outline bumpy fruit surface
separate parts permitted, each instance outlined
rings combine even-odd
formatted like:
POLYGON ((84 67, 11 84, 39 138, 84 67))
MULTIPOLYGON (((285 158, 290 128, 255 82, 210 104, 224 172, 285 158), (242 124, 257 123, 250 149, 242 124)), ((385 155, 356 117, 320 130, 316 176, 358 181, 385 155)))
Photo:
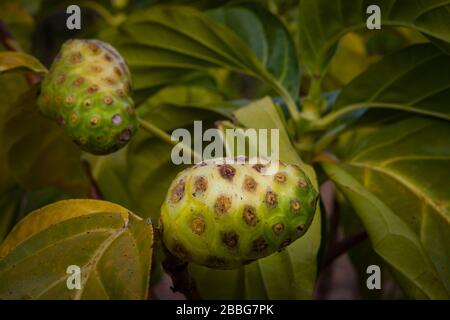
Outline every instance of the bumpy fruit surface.
POLYGON ((69 40, 63 44, 60 52, 55 59, 48 74, 42 83, 38 105, 41 112, 46 116, 57 121, 62 126, 69 137, 84 150, 94 154, 105 154, 113 152, 121 148, 131 139, 138 127, 133 101, 130 96, 131 90, 131 81, 129 69, 120 55, 113 47, 106 43, 96 40, 69 40))
POLYGON ((318 197, 318 193, 304 172, 298 166, 279 163, 279 171, 273 175, 262 175, 262 164, 220 164, 208 162, 202 162, 179 173, 171 185, 162 208, 160 222, 165 246, 174 255, 184 260, 213 268, 226 269, 234 268, 279 251, 304 234, 312 222, 318 197))

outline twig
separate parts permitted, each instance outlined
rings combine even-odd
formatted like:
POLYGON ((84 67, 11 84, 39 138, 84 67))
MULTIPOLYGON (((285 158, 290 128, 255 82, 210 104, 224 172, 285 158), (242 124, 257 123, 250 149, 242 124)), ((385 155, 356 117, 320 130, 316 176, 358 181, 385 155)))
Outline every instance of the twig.
POLYGON ((173 286, 171 287, 172 291, 177 292, 184 294, 187 299, 194 300, 201 300, 201 297, 198 291, 194 280, 189 273, 188 268, 188 263, 179 259, 170 253, 164 246, 165 259, 162 264, 165 271, 172 278, 173 286))
POLYGON ((349 251, 349 250, 368 238, 368 236, 365 230, 360 230, 360 231, 346 238, 332 247, 327 256, 326 260, 324 264, 324 268, 330 265, 337 258, 343 254, 349 251))
MULTIPOLYGON (((0 42, 8 51, 23 52, 23 51, 20 45, 16 40, 10 31, 2 20, 0 20, 0 42)), ((41 79, 40 77, 35 74, 29 73, 25 75, 25 77, 30 86, 34 86, 40 83, 41 79)))
POLYGON ((89 197, 92 199, 100 199, 98 200, 104 199, 103 195, 92 173, 91 167, 89 162, 85 159, 82 159, 82 163, 86 174, 90 183, 89 197))
POLYGON ((146 121, 141 118, 138 119, 141 128, 166 143, 174 146, 180 143, 184 151, 189 153, 189 154, 194 156, 194 162, 197 162, 202 160, 202 156, 196 152, 191 147, 184 144, 184 143, 173 140, 172 139, 170 135, 161 129, 151 123, 146 121))

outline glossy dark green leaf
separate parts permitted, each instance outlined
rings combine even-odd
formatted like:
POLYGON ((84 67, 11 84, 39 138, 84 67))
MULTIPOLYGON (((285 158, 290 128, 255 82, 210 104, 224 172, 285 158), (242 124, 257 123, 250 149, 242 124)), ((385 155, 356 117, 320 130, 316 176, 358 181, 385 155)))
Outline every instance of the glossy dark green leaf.
POLYGON ((450 152, 449 144, 450 138, 450 128, 446 122, 423 118, 411 118, 364 135, 364 139, 357 139, 341 152, 343 168, 360 182, 367 189, 384 202, 410 229, 417 236, 430 258, 442 280, 443 285, 450 291, 450 271, 448 267, 450 260, 449 248, 450 238, 450 196, 448 192, 450 188, 449 180, 450 152))
POLYGON ((342 36, 348 32, 366 28, 366 20, 370 15, 365 12, 369 5, 379 5, 381 12, 381 20, 382 28, 390 26, 402 26, 412 28, 442 41, 450 42, 450 9, 449 11, 450 1, 446 0, 430 0, 426 1, 418 0, 364 0, 358 1, 336 0, 301 0, 299 7, 299 37, 302 60, 311 73, 322 75, 334 53, 336 45, 342 36))
POLYGON ((246 3, 236 6, 228 6, 213 10, 208 13, 213 19, 225 25, 231 29, 244 40, 263 64, 269 71, 274 76, 278 79, 293 97, 297 97, 300 85, 300 74, 297 55, 293 41, 288 31, 279 19, 261 6, 255 3, 246 3))
POLYGON ((430 44, 420 44, 406 48, 386 57, 356 78, 342 90, 330 114, 325 117, 322 122, 328 123, 346 114, 364 109, 379 108, 416 113, 443 119, 450 120, 450 109, 447 102, 450 98, 450 56, 430 44))
POLYGON ((138 96, 143 96, 145 92, 150 93, 154 92, 154 87, 176 82, 180 75, 194 69, 205 69, 223 67, 239 72, 248 74, 264 81, 285 98, 292 99, 283 84, 285 74, 272 75, 264 64, 244 41, 233 31, 209 18, 204 14, 194 9, 188 7, 166 6, 158 6, 131 15, 121 27, 116 41, 116 45, 127 61, 130 66, 134 76, 135 88, 138 96))
POLYGON ((123 208, 108 202, 89 200, 72 200, 59 202, 41 209, 30 214, 19 223, 1 246, 0 251, 7 254, 0 261, 0 298, 5 299, 145 299, 147 295, 152 247, 152 227, 150 222, 141 220, 123 208), (78 266, 81 271, 81 289, 68 289, 68 266, 78 266), (104 213, 105 208, 111 210, 104 213))
POLYGON ((1 145, 6 155, 7 163, 15 180, 26 189, 38 189, 46 187, 58 187, 74 195, 87 195, 87 180, 81 164, 80 150, 64 133, 56 123, 45 118, 37 111, 35 91, 27 94, 14 105, 9 108, 6 117, 0 136, 1 145))
POLYGON ((323 167, 329 176, 350 202, 362 221, 369 235, 374 249, 392 268, 400 284, 410 297, 421 299, 448 299, 449 295, 444 283, 447 279, 443 278, 441 271, 437 269, 423 245, 419 237, 404 220, 398 216, 382 201, 368 190, 347 172, 345 166, 338 164, 324 163, 323 167))
MULTIPOLYGON (((317 268, 317 256, 321 241, 321 233, 320 210, 318 206, 312 225, 304 236, 293 243, 280 253, 276 253, 236 270, 222 271, 191 265, 190 269, 195 277, 201 295, 206 298, 247 299, 311 299, 314 290, 317 268), (211 281, 216 285, 211 287, 211 281)), ((279 113, 270 98, 264 98, 238 110, 235 114, 238 121, 246 127, 260 129, 279 129, 280 142, 280 157, 282 161, 299 165, 308 175, 317 189, 317 184, 314 169, 302 162, 291 145, 282 120, 279 113)))

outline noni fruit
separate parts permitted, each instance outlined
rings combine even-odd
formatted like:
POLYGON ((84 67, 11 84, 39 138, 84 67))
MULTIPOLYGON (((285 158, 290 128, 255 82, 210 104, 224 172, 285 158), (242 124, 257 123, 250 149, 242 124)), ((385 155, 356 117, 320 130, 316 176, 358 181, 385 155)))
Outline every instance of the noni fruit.
POLYGON ((94 154, 107 154, 115 151, 127 144, 138 128, 137 118, 134 111, 134 104, 131 96, 131 78, 129 70, 124 60, 116 50, 107 43, 97 40, 70 40, 65 42, 52 65, 48 74, 44 79, 41 86, 41 91, 38 101, 39 110, 46 116, 57 121, 64 129, 67 135, 84 150, 94 154))
POLYGON ((318 193, 305 173, 297 166, 279 162, 278 172, 271 175, 263 174, 264 165, 260 164, 240 163, 230 164, 207 161, 202 162, 179 173, 171 185, 161 210, 160 226, 164 244, 171 253, 181 259, 213 268, 230 269, 243 265, 281 250, 306 232, 313 218, 318 198, 318 193))

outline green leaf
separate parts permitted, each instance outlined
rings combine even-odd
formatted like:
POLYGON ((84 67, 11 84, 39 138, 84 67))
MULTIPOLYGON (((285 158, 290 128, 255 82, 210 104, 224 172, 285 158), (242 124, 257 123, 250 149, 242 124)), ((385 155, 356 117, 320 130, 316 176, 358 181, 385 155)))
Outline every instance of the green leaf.
POLYGON ((37 59, 30 55, 20 52, 15 52, 7 51, 5 52, 0 52, 0 73, 10 72, 14 71, 25 72, 33 72, 39 74, 44 74, 48 72, 48 71, 37 59))
POLYGON ((381 10, 381 19, 382 29, 391 26, 399 26, 408 27, 445 42, 450 42, 450 19, 449 0, 430 0, 426 1, 418 0, 369 0, 357 1, 335 0, 301 0, 299 7, 299 38, 302 57, 304 63, 311 73, 322 75, 333 55, 337 44, 341 37, 348 32, 366 28, 366 21, 369 16, 366 12, 368 5, 378 5, 381 10))
POLYGON ((272 14, 257 3, 245 3, 238 6, 230 6, 222 7, 211 11, 207 14, 215 20, 227 26, 243 39, 271 74, 285 87, 292 97, 297 97, 300 86, 300 73, 297 56, 294 44, 290 34, 286 28, 277 17, 272 14))
POLYGON ((406 48, 386 57, 356 78, 342 90, 330 114, 324 117, 321 121, 327 124, 346 114, 362 109, 377 108, 390 109, 421 114, 443 119, 450 120, 450 109, 447 102, 450 98, 450 57, 430 44, 419 44, 406 48))
POLYGON ((0 248, 1 252, 9 252, 0 262, 0 298, 5 299, 145 299, 147 295, 152 247, 152 228, 151 223, 141 220, 123 208, 108 202, 89 200, 73 200, 60 202, 43 208, 32 213, 22 220, 0 248), (80 266, 81 272, 81 290, 67 290, 67 280, 70 274, 66 273, 67 268, 72 265, 80 266), (40 227, 32 228, 37 223, 40 227), (104 212, 104 208, 111 211, 104 212))
POLYGON ((419 238, 402 219, 397 216, 390 208, 349 174, 345 171, 345 166, 339 164, 323 163, 324 170, 350 202, 362 221, 368 233, 374 249, 393 269, 399 283, 410 297, 420 299, 428 298, 433 299, 447 299, 449 296, 443 283, 444 279, 439 274, 426 252, 419 238))
MULTIPOLYGON (((15 40, 16 40, 21 49, 28 52, 30 50, 33 31, 35 30, 35 25, 33 17, 30 12, 29 8, 24 1, 2 1, 0 4, 0 20, 5 24, 15 40)), ((4 44, 0 44, 0 49, 4 48, 4 44)), ((32 1, 33 3, 37 3, 39 1, 32 1)))
POLYGON ((370 191, 378 197, 400 218, 407 224, 411 231, 416 234, 433 263, 446 288, 450 293, 450 271, 448 267, 450 263, 450 199, 448 191, 450 187, 449 177, 450 151, 448 144, 450 137, 450 128, 446 122, 424 118, 411 118, 378 130, 362 139, 357 141, 348 148, 349 151, 342 160, 345 165, 345 169, 370 191))
POLYGON ((230 29, 216 22, 197 10, 188 7, 166 6, 158 6, 131 15, 120 28, 116 43, 117 48, 125 57, 133 73, 136 92, 140 98, 153 92, 155 86, 160 86, 171 82, 175 82, 180 75, 194 69, 204 69, 224 67, 237 72, 245 73, 266 82, 295 107, 287 90, 282 83, 285 78, 284 73, 272 75, 245 42, 230 29))
MULTIPOLYGON (((289 246, 283 251, 257 261, 237 270, 220 271, 194 265, 189 266, 196 281, 201 296, 205 298, 248 299, 311 299, 315 285, 317 269, 317 256, 321 242, 320 206, 318 206, 313 222, 306 234, 289 246)), ((316 188, 318 188, 314 169, 302 162, 291 145, 282 120, 279 113, 270 98, 265 98, 238 110, 235 114, 238 121, 246 127, 266 129, 279 129, 280 159, 285 162, 299 165, 308 175, 316 188)))
POLYGON ((62 129, 54 122, 47 119, 40 115, 37 109, 35 92, 33 90, 22 97, 18 103, 10 107, 5 115, 7 117, 0 133, 0 143, 6 155, 7 163, 15 180, 24 188, 33 190, 51 186, 60 188, 73 195, 87 195, 87 180, 81 164, 81 153, 76 145, 66 137, 62 129))
POLYGON ((0 243, 4 239, 9 232, 12 227, 17 215, 21 193, 17 188, 13 188, 8 190, 0 195, 0 243))

